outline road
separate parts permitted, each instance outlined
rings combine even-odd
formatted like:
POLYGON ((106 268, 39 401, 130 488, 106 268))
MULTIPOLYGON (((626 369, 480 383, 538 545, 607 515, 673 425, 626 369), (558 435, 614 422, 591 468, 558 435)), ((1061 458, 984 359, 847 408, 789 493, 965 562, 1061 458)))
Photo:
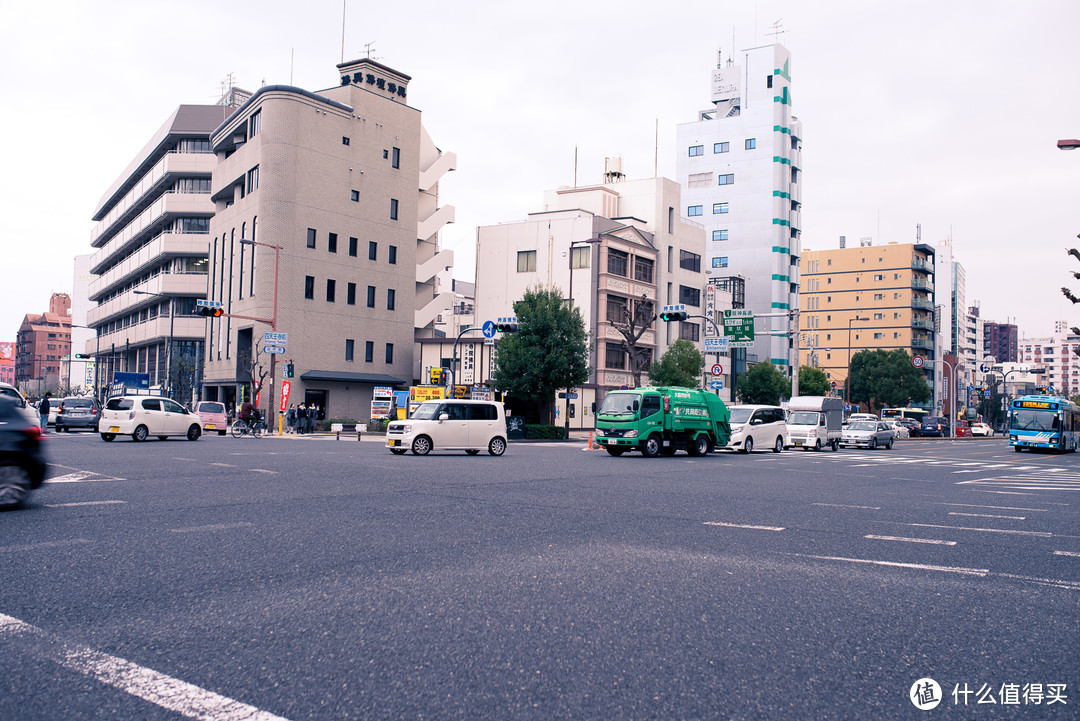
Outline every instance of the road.
POLYGON ((94 434, 63 434, 48 439, 53 480, 33 495, 30 509, 0 515, 0 719, 406 719, 743 719, 1076 718, 1080 699, 1080 456, 1013 453, 1002 440, 903 441, 890 451, 715 453, 703 458, 613 458, 578 444, 513 444, 502 458, 448 454, 393 456, 375 441, 224 438, 104 443, 94 434), (922 713, 908 697, 914 683, 925 677, 940 684, 940 707, 922 713))

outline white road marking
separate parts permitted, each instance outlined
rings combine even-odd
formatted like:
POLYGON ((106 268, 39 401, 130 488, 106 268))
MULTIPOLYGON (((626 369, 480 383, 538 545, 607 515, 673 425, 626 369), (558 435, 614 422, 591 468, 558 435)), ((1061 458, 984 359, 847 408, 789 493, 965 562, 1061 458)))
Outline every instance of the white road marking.
POLYGON ((881 507, 872 507, 852 505, 835 504, 821 503, 814 503, 811 505, 818 506, 828 507, 847 508, 854 509, 877 510, 881 510, 881 507))
POLYGON ((940 503, 940 505, 959 507, 986 508, 986 509, 1005 510, 1027 511, 1034 512, 1048 512, 1049 509, 1038 509, 1022 507, 1010 507, 992 506, 973 504, 943 503, 940 503))
POLYGON ((45 479, 47 484, 67 483, 94 482, 99 482, 122 481, 122 478, 103 476, 103 475, 90 472, 75 472, 45 479))
POLYGON ((956 573, 984 577, 990 573, 989 569, 974 569, 959 567, 953 567, 886 561, 827 556, 803 555, 803 557, 823 560, 827 560, 905 568, 956 573))
POLYGON ((704 525, 713 526, 759 530, 776 531, 776 532, 785 530, 785 527, 776 527, 738 524, 719 522, 704 522, 704 525))
POLYGON ((1080 552, 1060 551, 1054 551, 1054 555, 1058 555, 1072 557, 1080 557, 1080 552))
POLYGON ((0 614, 0 636, 27 642, 27 649, 36 656, 164 708, 181 714, 186 717, 206 721, 288 721, 283 718, 251 706, 122 659, 70 642, 11 616, 0 614))
POLYGON ((966 470, 953 471, 952 473, 956 474, 977 473, 982 472, 982 469, 968 469, 966 470))
POLYGON ((207 531, 230 530, 235 528, 250 527, 255 524, 247 522, 235 522, 237 523, 216 524, 194 527, 168 529, 172 532, 179 533, 186 533, 207 531))
POLYGON ((914 523, 902 524, 917 527, 934 528, 983 532, 1036 536, 1046 538, 1052 537, 1054 535, 1048 532, 1025 531, 1021 530, 968 527, 960 527, 944 525, 914 523))
POLYGON ((106 501, 77 502, 54 504, 43 504, 47 507, 53 508, 87 506, 117 504, 124 504, 127 502, 120 500, 104 500, 106 501))
POLYGON ((52 541, 10 546, 0 546, 0 552, 8 551, 17 552, 32 550, 40 548, 60 547, 63 546, 77 544, 92 543, 89 539, 76 538, 74 539, 52 541))
POLYGON ((256 468, 252 468, 248 471, 269 474, 279 474, 278 471, 269 470, 256 468))
POLYGON ((987 490, 983 489, 974 489, 978 492, 993 493, 1005 495, 1017 495, 1032 496, 1036 496, 1039 494, 1032 493, 1028 493, 1008 491, 987 490))
POLYGON ((957 545, 957 542, 932 539, 921 539, 902 537, 883 536, 873 535, 867 535, 863 538, 874 540, 880 540, 897 541, 952 546, 957 545))
POLYGON ((233 464, 219 463, 213 462, 215 463, 210 463, 210 465, 220 467, 234 468, 238 466, 233 464))
POLYGON ((955 516, 1002 519, 1017 520, 1026 520, 1026 517, 1018 516, 997 515, 989 514, 983 514, 960 512, 949 512, 948 515, 955 516))

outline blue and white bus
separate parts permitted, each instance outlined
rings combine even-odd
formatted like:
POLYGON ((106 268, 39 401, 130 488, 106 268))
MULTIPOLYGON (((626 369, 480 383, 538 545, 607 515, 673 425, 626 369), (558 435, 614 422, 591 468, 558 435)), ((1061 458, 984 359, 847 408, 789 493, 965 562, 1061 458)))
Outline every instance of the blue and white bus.
POLYGON ((1010 407, 1008 429, 1010 445, 1018 452, 1025 448, 1041 448, 1053 450, 1057 452, 1075 452, 1080 442, 1080 408, 1066 398, 1034 395, 1021 397, 1013 400, 1010 407))

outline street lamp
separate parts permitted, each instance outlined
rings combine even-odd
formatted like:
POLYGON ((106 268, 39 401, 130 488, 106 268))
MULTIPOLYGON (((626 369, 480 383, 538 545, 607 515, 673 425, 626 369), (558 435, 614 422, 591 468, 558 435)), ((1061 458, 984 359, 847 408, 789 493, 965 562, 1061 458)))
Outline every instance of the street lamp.
POLYGON ((170 319, 170 326, 165 368, 165 396, 172 397, 171 377, 172 361, 172 357, 174 338, 175 298, 171 295, 140 290, 133 290, 132 294, 147 295, 169 299, 170 319))
MULTIPOLYGON (((575 247, 582 246, 589 248, 589 256, 591 259, 591 245, 601 242, 599 237, 581 240, 571 241, 569 245, 568 256, 569 283, 568 296, 568 301, 572 306, 574 303, 573 292, 574 266, 574 251, 575 247)), ((569 438, 571 394, 572 390, 569 386, 566 390, 566 405, 564 422, 565 434, 569 438)), ((591 267, 591 262, 589 265, 584 267, 591 267)))
POLYGON ((866 321, 871 319, 868 317, 861 317, 857 315, 853 318, 849 319, 848 324, 849 328, 848 337, 848 353, 847 370, 845 380, 845 395, 844 397, 845 403, 850 405, 850 378, 851 370, 850 366, 851 356, 851 335, 852 323, 858 321, 866 321))
MULTIPOLYGON (((275 264, 272 309, 272 317, 268 319, 229 314, 231 317, 258 321, 270 324, 272 331, 276 332, 278 293, 279 265, 281 246, 242 238, 238 241, 243 245, 259 246, 273 248, 275 253, 275 264)), ((274 389, 276 381, 276 354, 271 354, 270 385, 268 396, 268 418, 273 418, 274 400, 274 389)), ((281 434, 281 418, 278 414, 278 433, 281 434)))

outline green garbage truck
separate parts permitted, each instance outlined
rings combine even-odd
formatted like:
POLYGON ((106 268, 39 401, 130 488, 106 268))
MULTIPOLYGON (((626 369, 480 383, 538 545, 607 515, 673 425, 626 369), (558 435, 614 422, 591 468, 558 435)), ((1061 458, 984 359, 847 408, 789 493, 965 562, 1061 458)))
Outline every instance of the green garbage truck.
POLYGON ((719 397, 705 390, 677 387, 642 387, 637 389, 610 391, 596 412, 597 443, 611 455, 619 456, 628 451, 637 450, 647 457, 673 454, 682 449, 692 456, 703 456, 715 448, 725 446, 730 440, 730 411, 719 397))

